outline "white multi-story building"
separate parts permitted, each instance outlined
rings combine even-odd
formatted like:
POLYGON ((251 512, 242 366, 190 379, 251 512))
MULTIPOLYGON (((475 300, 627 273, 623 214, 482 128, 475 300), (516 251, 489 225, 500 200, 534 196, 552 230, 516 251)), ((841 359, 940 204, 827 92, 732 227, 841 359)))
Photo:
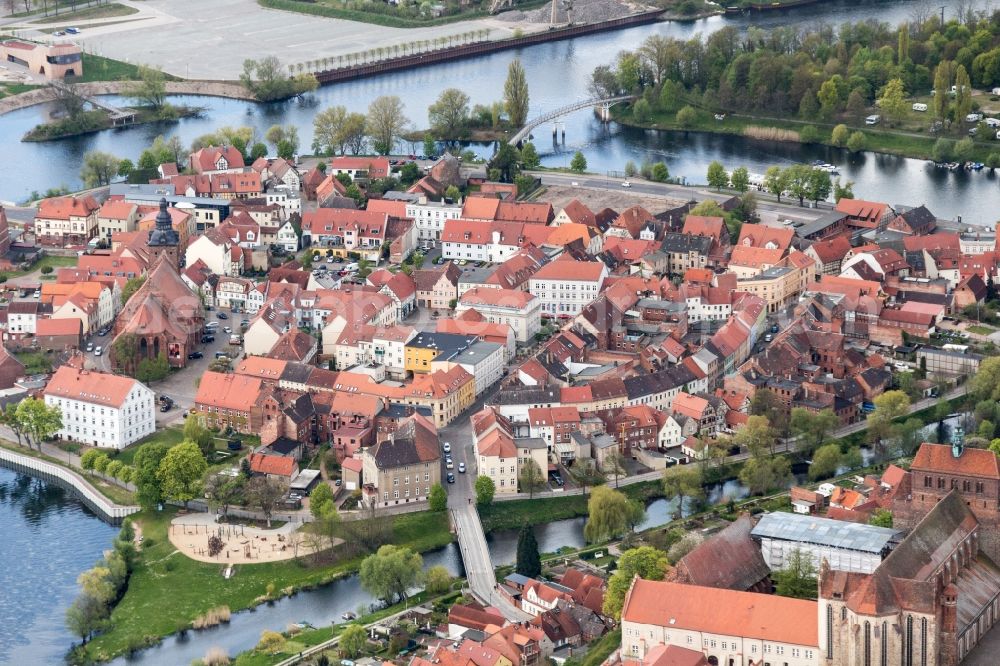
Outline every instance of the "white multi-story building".
POLYGON ((548 263, 532 276, 529 282, 529 291, 540 300, 542 313, 567 318, 577 316, 585 306, 597 297, 608 274, 607 266, 602 262, 578 262, 567 257, 548 263))
POLYGON ((541 328, 541 301, 530 293, 521 290, 486 288, 473 288, 463 293, 456 308, 456 314, 461 314, 467 310, 474 309, 478 312, 489 322, 509 325, 513 331, 517 342, 524 343, 531 341, 541 328))
POLYGON ((480 395, 488 388, 502 379, 505 367, 506 351, 505 346, 498 343, 481 341, 475 343, 444 361, 435 361, 431 363, 432 370, 448 370, 455 365, 459 365, 474 377, 476 397, 480 395))
POLYGON ((422 199, 418 202, 406 204, 406 217, 413 219, 417 230, 419 242, 440 240, 446 221, 450 219, 460 219, 463 205, 429 201, 422 199))
POLYGON ((78 369, 70 365, 63 365, 53 376, 43 392, 46 405, 58 407, 62 414, 62 427, 57 433, 59 437, 102 448, 122 449, 155 431, 154 391, 134 379, 105 373, 78 369))
POLYGON ((820 662, 816 602, 773 595, 714 588, 673 582, 643 580, 637 576, 625 598, 621 627, 621 659, 655 663, 655 654, 671 646, 702 654, 708 663, 730 666, 747 666, 765 664, 784 666, 817 666, 820 662))

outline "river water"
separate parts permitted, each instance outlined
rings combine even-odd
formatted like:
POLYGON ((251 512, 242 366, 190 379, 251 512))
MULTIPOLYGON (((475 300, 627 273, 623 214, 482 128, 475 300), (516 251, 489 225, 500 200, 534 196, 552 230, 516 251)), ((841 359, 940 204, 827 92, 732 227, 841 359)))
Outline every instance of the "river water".
MULTIPOLYGON (((15 140, 48 115, 50 109, 44 105, 20 110, 0 117, 6 169, 0 183, 0 200, 25 200, 30 192, 60 185, 80 187, 79 166, 84 151, 96 149, 135 159, 157 134, 178 134, 186 143, 223 125, 251 125, 261 133, 275 122, 298 126, 302 152, 308 152, 312 139, 312 119, 319 110, 336 103, 361 112, 376 97, 387 94, 401 95, 413 127, 427 127, 426 109, 445 87, 460 87, 470 95, 473 104, 487 104, 500 98, 508 62, 519 56, 528 72, 532 117, 587 96, 587 82, 594 67, 611 62, 620 50, 634 48, 649 34, 686 38, 730 25, 744 29, 752 24, 765 29, 783 26, 813 27, 822 22, 837 24, 847 20, 875 19, 892 23, 908 20, 923 0, 888 0, 859 4, 832 1, 790 11, 657 24, 545 44, 324 87, 305 99, 265 105, 233 100, 201 97, 176 97, 172 102, 205 106, 205 116, 164 125, 113 131, 44 144, 26 144, 15 140)), ((853 180, 858 197, 916 205, 926 203, 938 217, 961 217, 971 223, 992 224, 1000 199, 997 177, 987 172, 947 172, 922 161, 869 154, 852 156, 838 149, 754 141, 740 138, 692 133, 645 131, 600 124, 587 110, 565 117, 566 144, 553 146, 550 127, 539 128, 536 143, 546 166, 565 166, 576 149, 585 153, 591 171, 621 170, 626 161, 665 160, 673 176, 702 183, 708 163, 716 159, 731 167, 742 165, 761 173, 766 167, 820 159, 838 165, 845 180, 853 180)), ((957 2, 943 2, 949 16, 957 2)), ((480 153, 492 152, 492 146, 478 146, 480 153)), ((417 153, 419 146, 405 147, 417 153)))

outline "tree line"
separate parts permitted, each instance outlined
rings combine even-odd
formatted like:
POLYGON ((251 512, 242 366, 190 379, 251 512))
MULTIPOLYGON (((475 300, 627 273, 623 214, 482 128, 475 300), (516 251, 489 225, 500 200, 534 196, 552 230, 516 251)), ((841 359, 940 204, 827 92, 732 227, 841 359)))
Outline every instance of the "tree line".
POLYGON ((942 24, 940 18, 917 11, 911 21, 896 27, 875 20, 806 29, 783 27, 765 31, 752 25, 745 33, 729 26, 704 37, 698 35, 686 41, 653 34, 635 50, 619 52, 615 63, 595 68, 589 87, 594 96, 607 97, 629 93, 642 96, 632 107, 638 117, 653 111, 676 112, 686 105, 718 110, 800 117, 811 120, 860 122, 876 100, 891 123, 897 121, 907 109, 905 95, 926 94, 935 89, 932 114, 942 121, 961 121, 975 105, 971 97, 972 86, 989 87, 1000 83, 1000 13, 973 12, 942 24))

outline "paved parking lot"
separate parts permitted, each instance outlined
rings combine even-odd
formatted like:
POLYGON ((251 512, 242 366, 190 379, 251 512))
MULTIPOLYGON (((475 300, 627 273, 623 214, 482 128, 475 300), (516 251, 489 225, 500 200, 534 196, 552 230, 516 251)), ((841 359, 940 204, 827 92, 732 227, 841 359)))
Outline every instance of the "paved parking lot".
POLYGON ((275 55, 286 65, 426 40, 457 35, 474 30, 489 29, 491 38, 512 36, 514 28, 537 30, 540 25, 524 25, 492 19, 479 19, 462 23, 422 28, 402 29, 260 8, 255 0, 151 0, 131 5, 141 9, 148 18, 92 27, 85 25, 77 39, 89 51, 124 61, 159 66, 169 73, 185 78, 219 80, 237 80, 244 59, 275 55))

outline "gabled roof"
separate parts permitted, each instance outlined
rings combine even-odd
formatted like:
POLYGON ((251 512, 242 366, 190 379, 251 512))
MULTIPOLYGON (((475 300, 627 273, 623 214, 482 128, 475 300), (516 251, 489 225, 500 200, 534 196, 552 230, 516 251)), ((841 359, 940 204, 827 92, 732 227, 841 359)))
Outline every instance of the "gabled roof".
POLYGON ((545 265, 532 276, 531 280, 553 280, 598 282, 606 270, 605 264, 599 262, 586 262, 576 261, 570 258, 563 259, 564 254, 560 258, 545 265))
POLYGON ((252 453, 249 457, 250 466, 252 473, 281 476, 292 477, 295 471, 296 465, 295 459, 291 457, 264 454, 260 453, 252 453))
POLYGON ((699 545, 681 559, 676 565, 676 575, 681 582, 709 587, 745 591, 750 589, 769 576, 770 570, 761 553, 760 548, 750 536, 754 526, 749 514, 744 513, 735 521, 699 545))
POLYGON ((201 376, 195 400, 195 404, 245 412, 249 412, 257 398, 263 385, 262 378, 236 374, 227 374, 208 371, 201 376))
POLYGON ((72 217, 86 217, 101 207, 92 196, 85 196, 79 197, 69 196, 41 200, 36 217, 45 219, 68 220, 72 217))
POLYGON ((794 232, 793 228, 785 227, 773 227, 760 224, 744 223, 741 227, 737 246, 764 248, 772 247, 784 251, 790 248, 794 232))
POLYGON ((120 408, 134 387, 142 385, 136 380, 122 376, 80 369, 67 364, 61 366, 51 378, 44 391, 45 395, 115 408, 120 408))
POLYGON ((964 448, 959 456, 955 457, 951 446, 942 444, 922 443, 911 465, 911 470, 915 473, 941 473, 992 479, 1000 479, 1000 466, 997 455, 988 449, 964 448))

